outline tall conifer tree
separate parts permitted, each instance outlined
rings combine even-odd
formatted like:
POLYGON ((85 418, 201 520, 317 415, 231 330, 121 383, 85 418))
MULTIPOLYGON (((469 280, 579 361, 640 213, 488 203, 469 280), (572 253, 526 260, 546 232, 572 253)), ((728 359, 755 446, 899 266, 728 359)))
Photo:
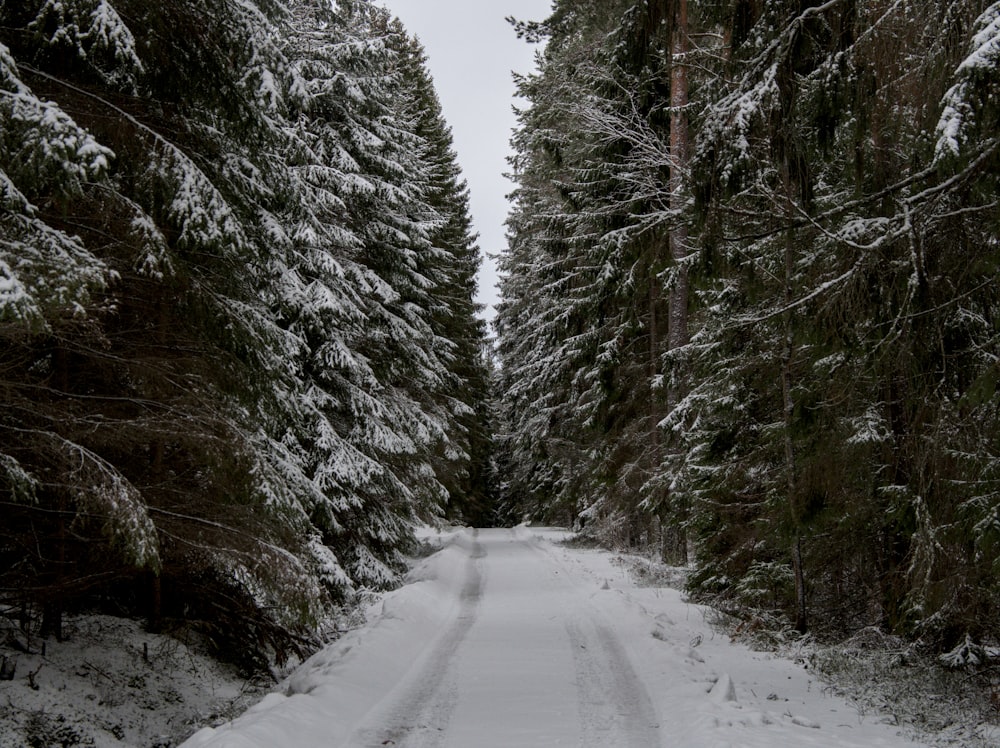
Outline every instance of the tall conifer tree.
POLYGON ((574 508, 598 519, 598 534, 616 542, 655 537, 656 519, 690 530, 699 550, 694 587, 734 606, 773 604, 797 626, 840 631, 871 623, 948 642, 960 627, 983 630, 993 603, 982 573, 997 563, 994 538, 992 358, 995 354, 996 203, 987 197, 996 181, 995 103, 997 12, 996 3, 743 2, 689 2, 687 20, 694 53, 684 47, 682 3, 557 3, 548 20, 519 27, 551 41, 537 73, 523 87, 531 102, 515 140, 518 184, 506 270, 500 340, 514 491, 531 497, 535 511, 574 508), (665 309, 655 301, 659 291, 677 313, 686 307, 691 342, 661 332, 665 309), (682 158, 685 122, 689 130, 690 162, 682 158), (688 96, 685 104, 678 80, 686 71, 688 96))
POLYGON ((42 612, 43 630, 58 635, 62 610, 116 595, 155 624, 182 611, 202 621, 219 646, 252 664, 310 645, 338 604, 360 588, 395 584, 414 521, 443 513, 447 482, 467 464, 470 429, 462 421, 478 404, 476 387, 454 392, 476 324, 470 299, 475 249, 467 235, 466 198, 434 140, 440 116, 402 31, 369 2, 181 0, 152 4, 118 0, 0 4, 0 167, 5 188, 0 226, 0 370, 0 497, 11 511, 0 536, 4 584, 15 602, 42 612))

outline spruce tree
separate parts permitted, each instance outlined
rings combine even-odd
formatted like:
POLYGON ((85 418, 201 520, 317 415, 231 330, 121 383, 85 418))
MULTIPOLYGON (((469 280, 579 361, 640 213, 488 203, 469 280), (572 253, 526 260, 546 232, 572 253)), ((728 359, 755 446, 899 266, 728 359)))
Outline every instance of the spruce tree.
POLYGON ((485 323, 479 316, 483 309, 474 301, 477 290, 476 276, 481 261, 469 210, 469 191, 461 175, 451 136, 428 70, 425 52, 419 42, 400 35, 404 43, 404 83, 411 92, 411 107, 416 133, 426 142, 424 159, 430 167, 429 184, 424 197, 437 215, 430 236, 431 250, 423 254, 420 274, 433 282, 429 322, 436 338, 449 342, 442 357, 447 373, 436 396, 447 414, 454 444, 439 447, 436 471, 448 491, 448 516, 481 524, 489 523, 492 510, 491 430, 488 406, 488 355, 485 323))
POLYGON ((0 548, 13 601, 41 611, 45 630, 58 636, 62 610, 114 598, 155 624, 182 613, 199 620, 220 648, 252 665, 310 647, 336 608, 360 588, 395 584, 414 521, 442 513, 449 466, 462 464, 468 432, 460 421, 479 403, 472 389, 455 398, 452 386, 467 360, 453 355, 475 331, 469 286, 475 252, 463 229, 464 196, 431 142, 438 112, 418 82, 404 33, 369 3, 173 1, 159 4, 86 0, 39 2, 0 6, 3 139, 0 150, 5 195, 0 270, 3 394, 0 400, 0 494, 11 510, 0 548), (454 246, 438 247, 432 235, 458 225, 454 246), (437 321, 447 306, 456 324, 437 321))
POLYGON ((963 626, 982 632, 992 599, 984 569, 994 568, 992 363, 996 342, 993 316, 996 155, 995 125, 996 7, 987 2, 880 4, 836 1, 822 4, 689 2, 685 3, 557 3, 548 20, 518 26, 523 33, 550 40, 538 71, 521 86, 533 106, 522 114, 514 164, 517 181, 499 322, 510 496, 526 496, 530 512, 580 512, 599 520, 597 534, 612 542, 650 541, 664 526, 690 532, 699 552, 692 588, 739 612, 742 607, 771 606, 797 626, 838 634, 869 623, 947 644, 963 626), (684 19, 696 44, 685 47, 684 19), (675 322, 664 336, 668 309, 675 322))

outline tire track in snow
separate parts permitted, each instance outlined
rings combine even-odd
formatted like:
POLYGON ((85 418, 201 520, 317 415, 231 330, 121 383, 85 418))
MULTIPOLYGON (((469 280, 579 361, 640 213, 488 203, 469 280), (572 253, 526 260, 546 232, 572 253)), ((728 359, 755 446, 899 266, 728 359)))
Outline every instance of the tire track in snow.
MULTIPOLYGON (((576 682, 581 722, 581 748, 654 748, 662 744, 657 715, 646 687, 638 677, 620 640, 611 627, 603 621, 596 609, 585 604, 568 613, 565 623, 576 669, 576 682)), ((558 578, 569 587, 577 587, 572 573, 549 551, 533 538, 521 541, 550 565, 562 570, 558 578)))
POLYGON ((621 643, 611 629, 583 611, 578 619, 566 619, 566 629, 572 649, 577 672, 576 684, 580 708, 582 740, 581 748, 651 748, 661 744, 656 714, 648 693, 636 674, 621 643))
POLYGON ((476 620, 483 589, 482 560, 487 553, 478 539, 478 530, 474 530, 474 540, 466 567, 466 579, 460 594, 460 607, 456 619, 443 634, 425 658, 426 663, 416 674, 409 677, 406 689, 386 711, 380 710, 385 725, 359 729, 343 746, 381 748, 388 746, 399 748, 439 748, 446 739, 448 725, 456 704, 458 696, 454 683, 447 682, 447 676, 460 645, 476 620))

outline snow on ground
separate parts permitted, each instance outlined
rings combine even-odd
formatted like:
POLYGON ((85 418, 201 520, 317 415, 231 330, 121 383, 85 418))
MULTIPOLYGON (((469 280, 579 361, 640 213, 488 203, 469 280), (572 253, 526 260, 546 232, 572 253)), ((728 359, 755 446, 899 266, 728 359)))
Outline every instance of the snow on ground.
POLYGON ((186 645, 174 637, 148 634, 139 622, 102 615, 68 617, 64 624, 65 642, 45 642, 26 640, 16 627, 0 628, 0 656, 16 664, 13 679, 0 681, 0 748, 40 748, 82 746, 101 748, 151 748, 176 745, 201 725, 221 722, 230 719, 261 698, 267 689, 260 681, 246 681, 235 669, 216 662, 199 647, 186 645))
MULTIPOLYGON (((418 535, 429 555, 416 565, 405 586, 372 602, 353 623, 361 625, 309 659, 260 702, 266 683, 246 681, 234 670, 211 660, 196 643, 146 633, 139 623, 106 616, 74 617, 67 622, 67 642, 26 643, 12 622, 1 617, 0 655, 18 661, 15 679, 0 682, 0 748, 35 746, 154 747, 175 745, 203 724, 222 726, 203 729, 189 739, 185 748, 424 746, 498 748, 523 746, 737 748, 916 746, 894 722, 848 691, 826 685, 805 664, 738 646, 710 625, 711 610, 685 602, 680 592, 661 583, 663 567, 645 575, 645 562, 595 549, 571 548, 558 542, 573 537, 565 530, 523 527, 512 530, 423 529, 418 535)), ((955 740, 936 735, 935 745, 1000 746, 1000 730, 958 724, 955 740)), ((948 724, 949 706, 941 703, 938 723, 948 724)))
POLYGON ((835 695, 800 664, 735 645, 708 625, 706 608, 686 603, 678 590, 636 586, 610 553, 555 545, 565 532, 522 528, 511 530, 460 531, 442 539, 445 547, 416 566, 408 585, 386 596, 370 622, 309 659, 279 689, 228 725, 200 730, 184 748, 269 748, 273 746, 419 746, 505 748, 550 746, 727 748, 916 747, 890 719, 856 710, 848 701, 835 695))
MULTIPOLYGON (((68 616, 64 625, 65 641, 45 641, 26 638, 15 621, 0 612, 0 659, 15 669, 10 680, 0 680, 0 748, 37 748, 86 746, 96 748, 154 748, 176 746, 204 725, 215 725, 229 721, 266 696, 276 683, 265 674, 249 680, 236 668, 215 660, 192 631, 163 635, 148 633, 141 622, 105 615, 68 616)), ((421 528, 417 534, 428 554, 448 543, 460 529, 448 527, 438 529, 421 528)), ((369 604, 341 624, 358 626, 381 598, 372 593, 369 604)))

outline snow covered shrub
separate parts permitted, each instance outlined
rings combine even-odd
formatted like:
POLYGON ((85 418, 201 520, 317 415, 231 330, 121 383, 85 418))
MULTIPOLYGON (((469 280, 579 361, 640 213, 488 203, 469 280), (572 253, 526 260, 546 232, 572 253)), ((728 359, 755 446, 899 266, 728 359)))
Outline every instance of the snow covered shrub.
POLYGON ((78 746, 94 746, 94 740, 88 736, 82 736, 78 730, 68 723, 65 716, 50 714, 44 711, 37 711, 30 714, 23 728, 27 748, 74 748, 78 746))
POLYGON ((735 641, 739 641, 758 651, 769 652, 785 652, 792 648, 798 649, 811 640, 795 630, 788 617, 762 608, 739 607, 723 602, 712 601, 707 620, 714 627, 728 635, 735 641))
POLYGON ((945 666, 954 669, 963 668, 973 670, 988 666, 995 660, 1000 659, 1000 648, 984 646, 973 641, 972 637, 967 633, 963 641, 950 651, 940 655, 938 659, 945 666))
POLYGON ((765 606, 771 609, 778 609, 788 606, 794 596, 792 568, 786 563, 757 561, 753 563, 747 572, 739 579, 734 588, 734 594, 737 601, 742 604, 752 606, 765 606))
POLYGON ((316 649, 321 642, 317 634, 319 622, 303 613, 302 608, 315 608, 319 598, 308 589, 312 580, 302 577, 269 580, 285 584, 266 587, 249 571, 251 566, 243 554, 230 553, 216 553, 217 560, 211 564, 193 558, 186 573, 180 570, 166 582, 164 612, 171 627, 181 631, 189 626, 206 639, 214 656, 239 667, 247 677, 271 672, 274 667, 281 667, 292 657, 302 659, 316 649), (246 569, 236 569, 236 563, 246 563, 246 569), (236 573, 226 574, 222 567, 228 567, 236 573), (296 585, 305 585, 307 589, 301 589, 296 585))
MULTIPOLYGON (((888 635, 874 627, 867 627, 842 643, 830 646, 815 646, 808 659, 815 672, 824 678, 835 692, 850 697, 861 715, 872 709, 895 716, 900 724, 911 725, 923 733, 923 739, 930 745, 959 745, 986 748, 996 743, 984 736, 992 732, 996 723, 996 713, 991 701, 992 688, 990 678, 984 673, 972 673, 964 667, 951 668, 939 657, 900 637, 888 635)), ((955 651, 957 659, 965 661, 964 642, 955 651)))

